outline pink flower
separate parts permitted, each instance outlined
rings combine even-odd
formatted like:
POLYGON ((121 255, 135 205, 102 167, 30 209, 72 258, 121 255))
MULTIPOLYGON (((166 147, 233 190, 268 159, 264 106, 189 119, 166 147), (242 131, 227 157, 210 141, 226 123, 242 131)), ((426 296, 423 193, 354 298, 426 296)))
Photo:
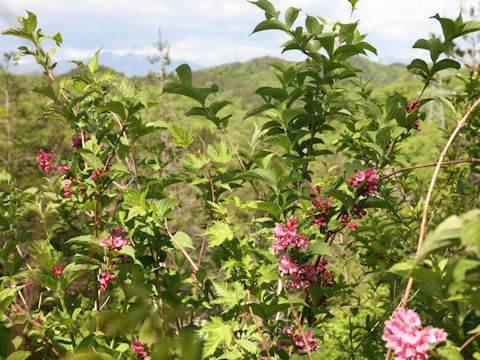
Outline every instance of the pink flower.
POLYGON ((36 156, 38 164, 38 168, 46 173, 51 176, 55 174, 56 170, 55 166, 54 165, 54 154, 53 149, 50 153, 46 153, 43 149, 40 149, 36 156))
POLYGON ((115 261, 108 266, 104 272, 100 273, 98 280, 102 289, 102 290, 106 291, 108 287, 116 277, 112 272, 113 267, 117 264, 116 263, 115 261))
POLYGON ((63 272, 63 267, 56 266, 52 269, 52 273, 58 278, 60 277, 63 272))
POLYGON ((419 315, 411 309, 400 308, 392 314, 391 320, 385 321, 385 327, 382 339, 386 342, 385 347, 394 351, 395 359, 404 360, 419 360, 428 359, 428 352, 430 344, 437 343, 445 341, 448 335, 443 329, 438 328, 434 328, 430 326, 420 329, 421 321, 419 315))
POLYGON ((350 228, 352 231, 356 231, 356 224, 354 223, 348 223, 346 226, 350 228))
POLYGON ((305 237, 298 236, 298 232, 294 225, 298 224, 298 220, 291 220, 287 222, 286 226, 282 226, 277 223, 274 229, 274 236, 276 241, 271 247, 273 252, 277 253, 284 250, 289 246, 307 249, 310 243, 310 241, 305 237))
POLYGON ((328 280, 334 275, 326 270, 324 267, 328 261, 324 260, 315 267, 315 264, 302 264, 298 265, 296 261, 291 258, 288 254, 282 254, 279 263, 279 271, 281 276, 287 276, 291 281, 286 282, 286 286, 293 289, 307 288, 318 279, 321 284, 326 287, 330 287, 334 284, 334 280, 328 280))
MULTIPOLYGON (((319 348, 318 343, 318 339, 314 338, 311 329, 309 329, 304 333, 305 337, 305 341, 303 336, 298 332, 294 333, 291 326, 284 326, 283 333, 289 337, 294 339, 296 347, 296 353, 298 354, 307 353, 307 348, 312 352, 316 352, 319 348)), ((287 344, 281 342, 276 345, 279 347, 285 346, 287 344)))
POLYGON ((143 359, 150 354, 148 352, 145 348, 145 346, 138 341, 133 341, 131 344, 132 351, 136 354, 138 359, 143 359))
POLYGON ((66 172, 70 170, 70 167, 69 167, 65 165, 62 165, 58 167, 58 170, 61 172, 66 172))
POLYGON ((128 235, 124 237, 120 236, 124 233, 124 230, 120 227, 116 227, 118 228, 113 229, 111 234, 108 235, 107 238, 101 238, 99 241, 99 245, 102 246, 107 246, 107 250, 110 251, 114 251, 118 252, 121 247, 125 245, 129 245, 130 243, 128 235))
POLYGON ((353 187, 357 187, 365 182, 365 188, 362 195, 367 196, 371 194, 375 193, 377 187, 378 181, 378 171, 370 168, 368 168, 363 172, 354 168, 355 176, 350 179, 347 179, 347 183, 353 187))

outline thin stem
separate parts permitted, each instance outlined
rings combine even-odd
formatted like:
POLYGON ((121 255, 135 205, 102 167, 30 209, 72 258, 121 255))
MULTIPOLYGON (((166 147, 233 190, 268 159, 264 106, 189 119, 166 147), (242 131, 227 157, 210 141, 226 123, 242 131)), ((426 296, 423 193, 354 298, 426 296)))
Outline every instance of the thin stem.
POLYGON ((304 332, 303 329, 302 324, 299 317, 297 312, 294 307, 284 282, 282 278, 280 276, 280 280, 286 296, 293 314, 297 323, 298 328, 297 331, 299 331, 303 339, 308 356, 309 360, 312 360, 312 355, 310 349, 310 345, 309 345, 304 332))
POLYGON ((27 319, 30 323, 44 338, 47 343, 50 343, 50 348, 58 358, 61 354, 55 349, 53 345, 47 337, 42 330, 30 316, 18 305, 14 302, 12 302, 12 304, 17 310, 19 312, 27 319))
MULTIPOLYGON (((405 167, 383 176, 378 181, 380 182, 397 174, 410 170, 420 168, 436 166, 438 162, 433 162, 431 163, 423 164, 405 167)), ((474 162, 480 162, 480 159, 474 158, 470 158, 472 159, 467 159, 441 162, 441 165, 447 165, 463 163, 474 162)))
POLYGON ((266 350, 268 359, 271 360, 270 352, 269 351, 269 347, 267 342, 257 321, 253 313, 253 312, 252 308, 250 304, 251 302, 250 291, 247 290, 247 298, 249 302, 248 309, 249 307, 249 312, 250 316, 253 320, 255 324, 257 330, 264 344, 265 350, 266 350))
POLYGON ((480 336, 480 332, 472 336, 460 347, 459 351, 461 352, 478 337, 480 336))
POLYGON ((168 226, 168 222, 166 218, 165 217, 164 222, 165 230, 171 239, 176 245, 180 250, 185 257, 192 266, 195 271, 198 271, 199 269, 198 267, 191 258, 186 251, 170 232, 168 226))

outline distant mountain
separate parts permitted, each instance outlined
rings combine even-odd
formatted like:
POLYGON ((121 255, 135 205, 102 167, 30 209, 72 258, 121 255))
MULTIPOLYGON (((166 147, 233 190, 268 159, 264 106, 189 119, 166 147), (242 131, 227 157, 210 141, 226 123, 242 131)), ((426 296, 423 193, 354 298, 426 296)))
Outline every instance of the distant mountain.
MULTIPOLYGON (((158 71, 158 67, 154 66, 148 61, 148 57, 143 55, 128 54, 120 56, 108 51, 100 52, 99 59, 99 63, 104 66, 112 69, 127 76, 144 76, 153 71, 158 71)), ((42 72, 40 68, 37 64, 29 62, 12 67, 12 72, 19 74, 29 74, 42 72)), ((178 59, 173 59, 171 63, 167 68, 168 72, 173 71, 178 66, 183 63, 189 64, 193 71, 203 68, 204 66, 190 61, 178 59)), ((54 70, 55 74, 62 74, 68 72, 77 66, 70 61, 64 60, 59 62, 54 70)), ((87 61, 88 57, 83 59, 73 59, 76 60, 87 61)))

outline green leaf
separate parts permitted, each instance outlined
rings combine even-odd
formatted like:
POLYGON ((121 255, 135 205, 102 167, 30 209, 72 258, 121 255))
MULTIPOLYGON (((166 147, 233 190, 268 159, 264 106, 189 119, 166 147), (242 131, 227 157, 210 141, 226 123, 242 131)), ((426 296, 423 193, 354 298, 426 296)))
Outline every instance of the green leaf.
POLYGON ((438 354, 442 356, 442 359, 449 360, 462 360, 464 359, 460 352, 454 347, 439 347, 441 348, 436 348, 435 350, 438 354))
POLYGON ((310 244, 308 251, 313 255, 332 256, 332 252, 331 249, 325 242, 321 241, 315 241, 310 244))
POLYGON ((204 236, 210 236, 209 247, 217 246, 223 244, 227 240, 232 240, 234 235, 234 234, 229 225, 224 222, 220 222, 216 221, 213 226, 212 226, 205 232, 204 236))
POLYGON ((424 258, 433 252, 459 243, 458 240, 460 237, 463 221, 457 216, 450 216, 440 224, 439 224, 432 234, 431 232, 427 237, 420 250, 418 258, 422 259, 424 258))
POLYGON ((317 35, 322 33, 323 29, 324 26, 320 24, 316 17, 311 16, 307 16, 305 21, 305 25, 308 32, 317 35))
POLYGON ((251 179, 257 179, 265 182, 270 185, 270 186, 275 187, 276 181, 276 177, 274 173, 270 170, 266 169, 257 168, 246 171, 239 176, 240 178, 251 179))
POLYGON ((212 317, 208 323, 201 329, 202 332, 209 334, 203 346, 203 350, 202 354, 203 358, 206 358, 214 353, 221 343, 224 342, 228 347, 232 341, 232 328, 230 324, 225 324, 221 318, 217 317, 212 317))
POLYGON ((11 28, 6 30, 5 30, 0 34, 5 35, 10 35, 20 37, 33 41, 33 37, 32 33, 25 29, 21 28, 11 28))
POLYGON ((461 66, 457 61, 450 59, 444 59, 434 64, 431 70, 431 75, 433 75, 438 72, 445 69, 452 68, 459 70, 461 66))
POLYGON ((426 76, 429 72, 429 68, 427 64, 424 60, 418 58, 413 60, 412 61, 407 67, 407 69, 411 70, 415 70, 416 69, 422 71, 426 76))
POLYGON ((183 95, 191 98, 197 101, 203 105, 205 104, 206 95, 202 94, 199 90, 191 86, 183 84, 179 82, 173 81, 164 85, 163 93, 167 93, 183 95))
POLYGON ((31 354, 31 352, 27 351, 16 351, 8 356, 6 360, 23 360, 28 359, 31 354))
POLYGON ((277 20, 264 20, 258 24, 252 32, 252 34, 260 31, 269 30, 281 30, 286 32, 289 30, 286 26, 286 25, 277 20))
POLYGON ((179 231, 174 234, 175 239, 177 240, 180 245, 184 248, 195 249, 193 242, 189 235, 183 232, 179 231))
POLYGON ((70 239, 65 243, 75 243, 82 244, 95 245, 99 245, 98 242, 99 241, 98 237, 96 237, 92 235, 81 235, 83 236, 78 236, 70 239))
POLYGON ((354 9, 359 0, 348 0, 352 6, 352 9, 354 9))
POLYGON ((106 111, 111 112, 112 112, 120 116, 121 120, 126 118, 125 106, 123 103, 116 101, 111 101, 100 108, 106 111))
POLYGON ((417 281, 423 282, 427 284, 431 285, 436 288, 441 288, 441 277, 439 273, 433 271, 422 266, 416 265, 413 261, 409 261, 401 262, 394 265, 388 271, 407 278, 411 277, 412 278, 417 281))
POLYGON ((194 141, 194 137, 192 132, 189 128, 187 131, 184 130, 180 127, 176 125, 172 125, 168 128, 171 134, 175 139, 172 143, 174 145, 180 147, 188 147, 194 141))
POLYGON ((290 28, 293 24, 297 18, 300 10, 299 8, 290 7, 286 10, 285 15, 285 21, 286 25, 290 28))
POLYGON ((18 291, 22 288, 20 287, 13 287, 11 288, 7 288, 0 290, 0 316, 3 316, 5 310, 9 307, 11 303, 17 295, 18 291))
POLYGON ((233 288, 228 285, 230 284, 213 282, 214 287, 217 295, 217 299, 212 302, 215 303, 224 304, 227 306, 234 306, 245 299, 247 294, 242 284, 238 282, 233 282, 233 288))
POLYGON ((248 1, 253 4, 254 4, 266 12, 266 14, 267 14, 272 17, 277 18, 277 13, 273 5, 273 4, 266 0, 259 0, 257 1, 248 1))
POLYGON ((166 217, 178 207, 180 206, 181 202, 177 200, 168 198, 164 199, 162 199, 156 202, 157 214, 160 218, 164 218, 166 217))
POLYGON ((76 151, 81 154, 80 155, 85 162, 94 170, 96 170, 104 167, 103 163, 94 153, 87 149, 81 148, 83 149, 77 149, 76 151))
POLYGON ((187 64, 183 64, 179 66, 174 70, 177 72, 180 81, 183 85, 192 86, 192 74, 190 66, 187 64))
POLYGON ((236 339, 235 342, 237 344, 241 347, 248 352, 252 354, 256 354, 257 350, 257 347, 255 343, 249 340, 243 339, 236 339))

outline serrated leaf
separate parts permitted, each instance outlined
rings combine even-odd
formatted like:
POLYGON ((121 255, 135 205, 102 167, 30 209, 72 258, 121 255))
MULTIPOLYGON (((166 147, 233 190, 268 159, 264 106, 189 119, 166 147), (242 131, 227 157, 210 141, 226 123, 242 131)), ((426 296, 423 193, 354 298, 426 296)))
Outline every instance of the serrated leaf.
POLYGON ((232 240, 234 235, 234 234, 230 227, 227 223, 223 222, 218 222, 218 221, 205 232, 204 236, 210 236, 209 247, 217 246, 223 244, 227 240, 232 240))
POLYGON ((194 141, 194 137, 192 131, 189 129, 185 131, 185 130, 180 127, 176 125, 170 125, 169 130, 172 135, 175 139, 172 143, 174 145, 180 147, 186 147, 190 145, 194 141))
POLYGON ((210 320, 201 330, 203 333, 207 333, 208 335, 204 344, 202 354, 203 358, 206 358, 214 353, 223 341, 228 347, 232 341, 232 328, 230 324, 225 324, 221 318, 216 317, 212 317, 210 320))
POLYGON ((180 206, 181 202, 177 200, 168 198, 164 199, 161 199, 156 202, 157 211, 157 215, 161 218, 165 218, 179 206, 180 206))

